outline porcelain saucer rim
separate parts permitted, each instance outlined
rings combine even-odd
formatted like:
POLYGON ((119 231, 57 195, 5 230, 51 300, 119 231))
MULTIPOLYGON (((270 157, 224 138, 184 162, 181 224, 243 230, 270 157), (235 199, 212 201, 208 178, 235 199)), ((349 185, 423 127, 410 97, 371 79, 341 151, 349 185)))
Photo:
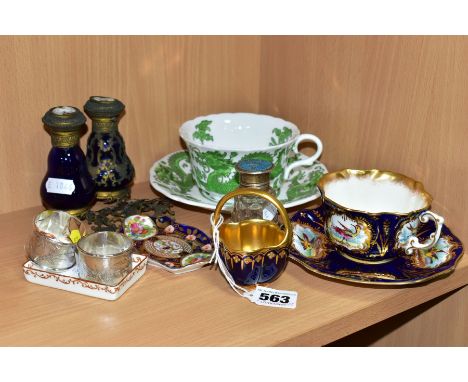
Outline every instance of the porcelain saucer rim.
MULTIPOLYGON (((162 157, 153 163, 149 171, 149 178, 150 184, 154 189, 170 199, 181 203, 214 211, 216 207, 216 203, 203 196, 195 182, 194 186, 190 189, 196 188, 200 195, 203 201, 193 201, 171 193, 170 191, 162 187, 156 182, 153 179, 155 173, 155 169, 158 164, 169 157, 180 152, 188 152, 188 150, 181 149, 170 153, 162 157)), ((312 195, 289 202, 282 203, 288 209, 313 201, 320 197, 320 192, 316 186, 316 192, 312 195)), ((320 164, 325 170, 326 174, 328 171, 327 167, 317 159, 316 163, 320 164)), ((229 211, 233 207, 230 205, 225 205, 222 211, 229 211)))

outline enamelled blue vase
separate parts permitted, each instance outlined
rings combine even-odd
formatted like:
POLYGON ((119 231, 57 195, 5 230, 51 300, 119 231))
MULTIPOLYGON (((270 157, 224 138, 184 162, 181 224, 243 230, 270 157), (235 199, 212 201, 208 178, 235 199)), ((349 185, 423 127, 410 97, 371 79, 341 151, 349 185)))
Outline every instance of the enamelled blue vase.
POLYGON ((117 99, 109 97, 93 96, 84 104, 84 109, 87 114, 92 120, 92 130, 87 143, 87 151, 86 156, 88 168, 97 188, 96 198, 100 200, 116 200, 130 197, 130 187, 136 174, 132 163, 126 152, 125 145, 122 135, 118 132, 118 123, 121 116, 124 112, 125 106, 122 102, 117 99))

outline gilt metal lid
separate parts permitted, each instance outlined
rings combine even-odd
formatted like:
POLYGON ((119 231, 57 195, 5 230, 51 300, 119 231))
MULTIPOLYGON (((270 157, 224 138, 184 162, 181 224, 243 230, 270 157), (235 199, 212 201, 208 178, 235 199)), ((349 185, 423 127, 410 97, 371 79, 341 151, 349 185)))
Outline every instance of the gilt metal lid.
POLYGON ((84 109, 90 118, 100 118, 98 117, 110 118, 119 116, 125 109, 125 105, 119 100, 114 98, 101 96, 91 96, 84 106, 84 109))
POLYGON ((80 131, 82 125, 86 122, 86 118, 82 112, 76 108, 71 106, 56 106, 47 111, 42 120, 45 125, 49 127, 52 132, 71 132, 80 131))
POLYGON ((273 165, 270 161, 259 159, 243 159, 237 163, 236 168, 239 174, 239 178, 241 187, 258 188, 265 188, 269 187, 270 174, 273 169, 273 165))

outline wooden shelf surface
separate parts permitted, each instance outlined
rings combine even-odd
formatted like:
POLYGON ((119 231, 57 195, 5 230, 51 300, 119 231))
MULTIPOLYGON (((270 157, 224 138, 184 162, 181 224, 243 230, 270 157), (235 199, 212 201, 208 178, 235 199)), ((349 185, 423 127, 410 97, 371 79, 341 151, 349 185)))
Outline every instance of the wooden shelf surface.
MULTIPOLYGON (((230 288, 219 271, 209 266, 189 274, 176 276, 156 268, 148 267, 146 274, 118 300, 111 302, 32 284, 24 279, 22 268, 25 258, 24 245, 31 233, 33 217, 42 209, 38 207, 0 215, 0 256, 3 271, 0 280, 0 345, 33 346, 37 345, 88 346, 241 346, 324 345, 465 285, 468 279, 468 259, 463 256, 454 274, 424 285, 391 288, 360 286, 329 280, 309 273, 290 261, 285 272, 272 286, 279 289, 296 290, 299 294, 296 310, 276 309, 257 306, 237 296, 230 288)), ((176 220, 209 230, 209 212, 176 204, 176 220)), ((133 197, 152 197, 154 193, 146 182, 135 186, 133 197)), ((457 233, 457 227, 451 227, 457 233)))

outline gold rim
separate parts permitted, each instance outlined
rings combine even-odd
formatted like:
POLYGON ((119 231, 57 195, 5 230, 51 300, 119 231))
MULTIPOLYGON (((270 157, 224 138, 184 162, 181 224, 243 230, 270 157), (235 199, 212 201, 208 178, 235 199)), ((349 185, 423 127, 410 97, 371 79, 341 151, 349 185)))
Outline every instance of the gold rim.
POLYGON ((121 199, 128 195, 129 195, 130 191, 129 188, 124 188, 119 190, 113 191, 97 191, 96 194, 96 198, 99 200, 108 200, 121 199))
POLYGON ((333 275, 319 271, 315 268, 312 267, 295 256, 290 254, 290 259, 298 263, 303 266, 308 270, 312 272, 328 278, 330 278, 351 283, 371 285, 388 286, 396 286, 418 284, 429 281, 434 279, 448 274, 454 271, 459 261, 462 257, 464 253, 464 250, 456 260, 454 265, 448 269, 442 272, 434 274, 426 278, 414 281, 387 282, 375 281, 368 281, 352 279, 342 276, 333 275))
POLYGON ((339 250, 337 252, 342 256, 351 261, 352 261, 363 264, 370 265, 378 265, 388 263, 396 259, 396 257, 393 257, 388 259, 376 261, 366 260, 356 258, 343 252, 339 250))
POLYGON ((320 191, 323 200, 328 202, 338 208, 351 212, 355 212, 375 216, 386 214, 401 216, 407 216, 430 209, 433 197, 424 189, 423 184, 411 178, 399 173, 389 171, 374 169, 369 170, 345 169, 344 170, 328 173, 321 177, 317 185, 320 191), (363 177, 375 180, 384 179, 388 179, 404 185, 408 188, 421 196, 425 202, 425 206, 417 210, 411 211, 407 213, 389 212, 371 212, 349 208, 342 205, 325 196, 324 187, 333 181, 354 178, 365 178, 363 177))
POLYGON ((91 205, 78 209, 68 210, 64 211, 75 217, 79 217, 83 215, 89 210, 91 209, 91 205))
POLYGON ((285 228, 286 233, 283 239, 279 244, 268 248, 272 249, 276 249, 287 246, 291 243, 292 239, 292 228, 290 220, 286 210, 281 202, 275 197, 266 191, 254 189, 246 188, 239 188, 227 194, 220 199, 216 207, 214 214, 214 222, 216 223, 219 219, 222 208, 227 201, 234 197, 242 195, 246 195, 257 196, 261 197, 267 200, 275 206, 278 210, 283 221, 285 228))

